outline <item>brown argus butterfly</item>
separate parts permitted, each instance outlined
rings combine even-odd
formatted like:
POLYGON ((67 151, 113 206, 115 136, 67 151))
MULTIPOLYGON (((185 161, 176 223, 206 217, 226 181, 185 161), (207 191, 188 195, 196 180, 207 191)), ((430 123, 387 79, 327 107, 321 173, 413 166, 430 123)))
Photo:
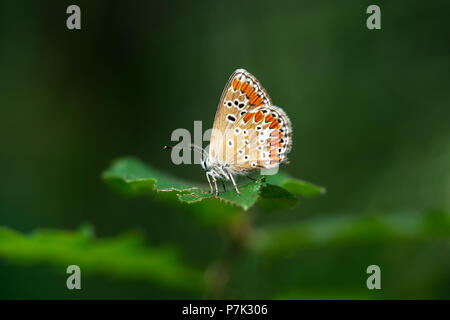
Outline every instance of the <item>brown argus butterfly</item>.
POLYGON ((287 154, 290 150, 292 145, 292 127, 289 119, 282 109, 273 105, 268 94, 257 79, 244 69, 238 69, 231 76, 223 91, 215 117, 210 143, 208 152, 197 146, 191 145, 194 150, 200 151, 202 155, 201 164, 204 170, 212 192, 218 195, 217 179, 226 180, 231 180, 237 193, 240 194, 234 176, 247 174, 256 170, 277 168, 281 164, 287 163, 287 154))

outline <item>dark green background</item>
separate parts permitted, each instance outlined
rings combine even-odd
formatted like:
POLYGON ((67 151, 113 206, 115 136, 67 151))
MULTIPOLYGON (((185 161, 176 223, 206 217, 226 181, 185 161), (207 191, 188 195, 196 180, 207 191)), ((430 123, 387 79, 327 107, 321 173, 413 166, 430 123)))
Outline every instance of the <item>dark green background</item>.
MULTIPOLYGON (((73 230, 85 222, 93 223, 98 237, 112 236, 134 228, 144 231, 150 245, 170 243, 180 248, 184 259, 192 265, 202 267, 221 254, 224 246, 220 231, 193 222, 181 211, 142 199, 126 200, 109 191, 100 178, 101 171, 117 156, 136 155, 156 167, 184 178, 203 182, 204 174, 199 166, 175 166, 161 146, 169 142, 171 132, 178 127, 193 130, 193 120, 203 120, 205 129, 211 127, 220 94, 230 74, 237 68, 246 68, 261 80, 275 104, 281 106, 291 118, 294 130, 294 144, 287 169, 293 175, 326 187, 327 195, 304 201, 294 209, 261 214, 259 221, 270 224, 302 220, 309 217, 374 212, 386 214, 433 209, 450 210, 450 178, 449 5, 441 1, 124 1, 8 1, 0 3, 0 224, 27 233, 39 227, 73 230), (78 3, 82 12, 82 31, 69 31, 66 27, 66 6, 78 3), (382 9, 382 30, 371 31, 366 28, 366 7, 377 3, 382 9)), ((450 248, 448 240, 307 250, 265 262, 249 257, 238 262, 226 296, 234 298, 307 297, 450 298, 450 248), (383 274, 381 291, 368 294, 365 269, 370 264, 380 264, 383 274)), ((0 298, 196 298, 200 296, 147 283, 94 276, 83 277, 83 290, 72 292, 65 289, 66 270, 49 266, 18 266, 0 259, 0 298)))

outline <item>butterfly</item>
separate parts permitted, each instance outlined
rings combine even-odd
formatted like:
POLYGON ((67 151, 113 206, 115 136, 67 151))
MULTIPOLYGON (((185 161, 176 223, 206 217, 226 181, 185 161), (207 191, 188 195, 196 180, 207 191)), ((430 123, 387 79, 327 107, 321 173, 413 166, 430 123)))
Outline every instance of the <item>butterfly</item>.
POLYGON ((230 77, 222 93, 215 117, 208 151, 195 145, 189 145, 193 149, 202 153, 201 166, 205 171, 211 192, 218 196, 217 179, 231 181, 236 191, 240 195, 239 189, 236 183, 235 176, 246 175, 256 170, 276 168, 280 165, 288 162, 287 155, 291 151, 292 141, 292 127, 289 118, 281 108, 273 105, 269 96, 258 80, 251 74, 243 69, 237 69, 230 77))

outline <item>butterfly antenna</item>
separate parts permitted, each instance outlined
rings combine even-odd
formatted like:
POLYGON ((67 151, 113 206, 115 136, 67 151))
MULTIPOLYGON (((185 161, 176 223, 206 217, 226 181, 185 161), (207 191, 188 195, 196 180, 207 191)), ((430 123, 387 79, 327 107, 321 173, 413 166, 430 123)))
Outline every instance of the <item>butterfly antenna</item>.
POLYGON ((176 149, 184 149, 186 148, 191 149, 201 154, 202 156, 202 161, 206 156, 207 158, 207 154, 206 151, 202 148, 194 144, 190 143, 189 145, 180 147, 176 146, 165 145, 164 144, 163 149, 171 149, 169 150, 176 149))

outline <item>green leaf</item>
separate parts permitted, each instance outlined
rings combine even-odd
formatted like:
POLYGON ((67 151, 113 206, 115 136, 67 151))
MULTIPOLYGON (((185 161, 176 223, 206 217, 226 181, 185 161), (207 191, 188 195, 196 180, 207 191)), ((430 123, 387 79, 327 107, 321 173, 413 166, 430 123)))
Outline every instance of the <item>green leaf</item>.
POLYGON ((76 232, 41 230, 27 236, 5 227, 0 227, 0 256, 16 263, 29 264, 43 263, 57 265, 66 268, 70 265, 78 265, 84 273, 92 274, 97 273, 123 278, 145 280, 174 288, 200 292, 204 289, 204 280, 203 273, 183 264, 175 249, 169 247, 151 248, 145 247, 143 239, 139 234, 131 233, 108 239, 94 239, 92 227, 85 227, 76 232))
POLYGON ((229 187, 227 192, 221 192, 218 197, 209 193, 209 185, 198 186, 194 183, 190 183, 162 172, 147 165, 137 158, 123 158, 115 161, 102 175, 105 182, 120 193, 129 196, 137 196, 148 195, 168 203, 182 206, 203 221, 219 224, 228 224, 245 219, 241 212, 248 210, 258 202, 263 206, 276 209, 296 206, 298 202, 296 195, 310 197, 323 193, 324 189, 300 180, 292 178, 285 174, 263 177, 239 186, 241 194, 237 194, 233 188, 229 187))
POLYGON ((261 198, 258 204, 266 209, 271 210, 294 207, 300 200, 291 193, 285 189, 276 185, 265 184, 261 190, 260 194, 261 198))
POLYGON ((239 188, 241 195, 237 194, 234 189, 222 192, 218 198, 208 192, 195 192, 188 194, 183 194, 179 195, 179 199, 188 203, 192 203, 197 201, 201 201, 205 199, 214 199, 220 202, 225 202, 229 204, 233 204, 240 207, 245 210, 247 210, 255 204, 259 197, 259 192, 261 188, 261 179, 257 180, 258 181, 251 182, 244 186, 239 188))
POLYGON ((143 162, 136 158, 122 158, 113 162, 109 169, 103 172, 102 177, 106 181, 118 189, 121 193, 132 196, 147 194, 155 192, 167 192, 174 191, 182 193, 183 192, 191 192, 195 190, 200 191, 200 189, 194 185, 145 165, 143 162))
POLYGON ((342 215, 331 217, 316 218, 304 221, 295 225, 269 227, 257 229, 252 233, 249 245, 254 251, 263 254, 283 254, 313 247, 336 245, 361 245, 373 243, 388 243, 394 241, 418 241, 430 239, 450 239, 450 214, 442 211, 432 211, 424 213, 409 212, 400 214, 384 215, 342 215))
POLYGON ((310 198, 321 194, 325 194, 326 191, 325 188, 317 186, 299 179, 293 178, 283 172, 281 172, 275 175, 271 175, 266 177, 266 182, 269 184, 275 185, 283 188, 291 193, 295 195, 299 195, 308 198, 310 198))

